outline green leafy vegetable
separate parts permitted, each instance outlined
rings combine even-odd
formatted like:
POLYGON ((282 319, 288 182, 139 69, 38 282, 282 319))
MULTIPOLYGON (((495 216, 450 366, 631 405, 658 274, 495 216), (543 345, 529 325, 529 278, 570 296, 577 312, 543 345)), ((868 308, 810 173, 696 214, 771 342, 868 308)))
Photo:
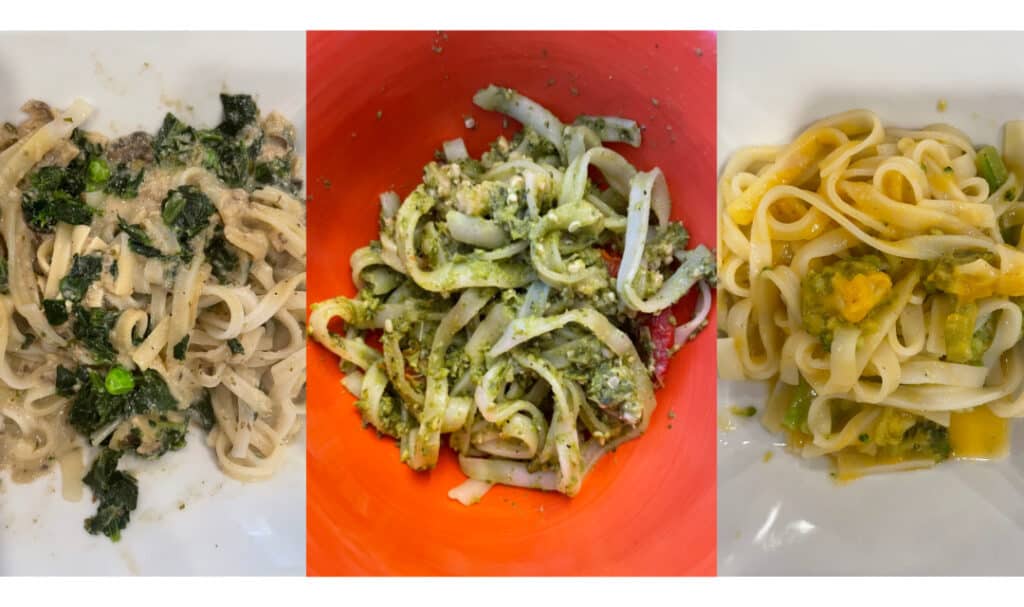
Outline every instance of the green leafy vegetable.
POLYGON ((190 335, 185 335, 173 348, 173 355, 176 360, 184 360, 187 352, 190 339, 190 335))
POLYGON ((54 299, 46 299, 42 301, 45 318, 53 326, 59 326, 67 322, 69 315, 66 300, 54 299))
POLYGON ((217 422, 213 409, 212 404, 211 394, 209 390, 203 390, 202 394, 199 399, 192 403, 190 407, 190 412, 198 424, 207 432, 211 431, 217 422))
POLYGON ((163 258, 164 256, 160 250, 153 246, 151 238, 141 225, 137 224, 129 224, 119 217, 118 222, 119 229, 128 234, 129 244, 129 248, 134 252, 145 257, 156 258, 163 258))
POLYGON ((99 278, 102 268, 102 256, 99 252, 88 255, 74 255, 72 266, 67 275, 60 280, 59 287, 60 293, 66 300, 77 302, 81 300, 92 283, 99 278))
POLYGON ((105 191, 109 194, 115 195, 123 199, 132 199, 138 196, 138 190, 143 180, 145 172, 143 169, 134 174, 126 163, 120 163, 112 173, 106 185, 105 191))
POLYGON ((175 412, 152 412, 132 417, 118 426, 110 440, 110 448, 122 451, 128 451, 149 459, 155 459, 172 450, 179 450, 185 446, 188 426, 188 421, 184 413, 175 412))
POLYGON ((8 269, 7 260, 5 256, 0 256, 0 293, 9 293, 9 286, 8 269))
POLYGON ((234 251, 234 247, 229 243, 224 235, 223 226, 218 224, 213 235, 207 244, 204 250, 205 255, 212 268, 213 275, 222 283, 229 283, 231 275, 239 268, 239 257, 234 251))
POLYGON ((244 127, 255 122, 258 117, 259 112, 256 104, 250 95, 233 95, 221 94, 220 99, 223 107, 224 117, 218 129, 231 136, 236 135, 244 127))
POLYGON ((141 373, 136 371, 131 374, 133 387, 130 391, 117 394, 110 393, 107 389, 104 375, 92 369, 84 369, 79 367, 74 385, 70 384, 65 374, 64 384, 70 390, 77 390, 68 415, 68 423, 84 436, 89 436, 115 422, 153 411, 171 411, 177 408, 177 402, 159 373, 151 369, 141 373))
POLYGON ((116 468, 122 453, 109 449, 103 449, 83 481, 93 492, 94 500, 98 500, 99 504, 96 515, 85 520, 85 529, 91 534, 103 534, 115 542, 120 540, 121 532, 128 524, 132 511, 137 507, 138 491, 137 482, 134 477, 116 468))
POLYGON ((182 250, 181 257, 187 263, 192 259, 190 240, 209 225, 209 217, 217 211, 209 199, 197 186, 185 185, 169 192, 162 205, 161 215, 164 223, 175 231, 182 250))
POLYGON ((188 164, 194 152, 197 141, 195 130, 177 118, 171 113, 167 113, 153 143, 154 155, 158 163, 176 165, 188 164))
POLYGON ((51 166, 42 168, 29 177, 29 186, 22 196, 22 209, 25 220, 29 227, 38 232, 48 233, 53 231, 58 221, 75 225, 89 225, 95 212, 79 198, 85 187, 84 180, 70 169, 51 166))
POLYGON ((231 352, 236 355, 245 353, 244 347, 238 339, 232 338, 227 341, 227 344, 231 352))
POLYGON ((120 313, 114 310, 107 310, 103 308, 89 308, 75 304, 73 308, 73 334, 93 355, 98 363, 113 362, 117 353, 110 341, 109 335, 120 313))

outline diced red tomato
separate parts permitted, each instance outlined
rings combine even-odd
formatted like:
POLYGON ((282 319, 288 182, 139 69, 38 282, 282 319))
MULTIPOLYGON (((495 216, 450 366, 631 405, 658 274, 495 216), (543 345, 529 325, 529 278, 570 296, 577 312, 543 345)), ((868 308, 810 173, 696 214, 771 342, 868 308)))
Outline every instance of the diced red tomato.
POLYGON ((653 347, 654 377, 656 384, 661 385, 668 368, 669 361, 674 342, 674 333, 675 328, 672 323, 672 314, 671 309, 665 309, 660 314, 647 316, 645 322, 650 332, 653 347))
POLYGON ((380 340, 382 333, 382 331, 378 329, 372 329, 365 332, 364 336, 364 340, 369 347, 376 349, 374 350, 382 351, 382 345, 380 340))
POLYGON ((601 254, 606 265, 610 276, 616 279, 621 262, 621 255, 616 251, 605 249, 601 249, 601 254))

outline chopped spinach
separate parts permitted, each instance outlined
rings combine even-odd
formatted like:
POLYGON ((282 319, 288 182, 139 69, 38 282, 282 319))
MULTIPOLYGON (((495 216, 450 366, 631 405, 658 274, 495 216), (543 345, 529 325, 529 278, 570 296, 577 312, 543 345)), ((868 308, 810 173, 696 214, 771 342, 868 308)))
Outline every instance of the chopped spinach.
POLYGON ((115 542, 120 540, 121 532, 128 524, 132 512, 137 507, 138 493, 137 480, 132 476, 116 468, 122 453, 106 448, 101 451, 83 482, 93 491, 94 500, 100 501, 95 515, 85 520, 85 529, 91 534, 103 534, 115 542))
POLYGON ((184 360, 187 352, 190 339, 190 335, 185 335, 178 343, 174 345, 173 350, 173 355, 175 359, 180 361, 184 360))
POLYGON ((89 436, 113 423, 130 417, 155 411, 171 411, 177 408, 177 403, 160 374, 151 369, 140 373, 136 371, 132 373, 133 389, 127 393, 111 394, 105 387, 105 374, 92 369, 84 369, 80 367, 77 372, 75 384, 71 385, 65 374, 64 386, 71 386, 67 390, 77 390, 68 415, 68 423, 84 436, 89 436))
POLYGON ((74 395, 78 388, 78 386, 88 380, 88 373, 86 367, 79 367, 76 371, 72 371, 66 368, 62 365, 58 365, 56 372, 56 380, 55 384, 57 392, 60 396, 70 397, 74 395))
MULTIPOLYGON (((141 225, 137 224, 130 224, 119 217, 118 222, 119 229, 128 234, 129 248, 134 252, 145 257, 158 258, 164 257, 163 253, 158 249, 152 245, 152 240, 141 225)), ((111 275, 115 274, 112 268, 111 275)))
POLYGON ((9 286, 8 269, 7 260, 5 256, 0 255, 0 293, 9 293, 9 286))
POLYGON ((244 347, 238 339, 232 338, 227 341, 227 344, 230 350, 233 354, 244 354, 245 352, 244 347))
POLYGON ((185 263, 190 262, 193 255, 190 240, 209 225, 209 218, 216 210, 209 198, 196 186, 186 185, 170 191, 163 202, 161 214, 164 223, 173 229, 177 235, 181 249, 180 256, 185 263))
POLYGON ((110 341, 109 335, 120 313, 118 311, 101 308, 90 308, 75 304, 73 308, 73 335, 90 351, 98 363, 111 363, 116 357, 117 353, 110 341))
POLYGON ((67 301, 78 302, 83 298, 90 285, 99 277, 102 270, 102 256, 99 252, 88 255, 74 255, 72 266, 67 275, 60 281, 59 288, 61 294, 67 301))
POLYGON ((129 166, 125 163, 120 163, 110 175, 109 180, 107 181, 105 190, 108 194, 112 194, 124 199, 132 199, 138 196, 138 191, 144 177, 145 169, 140 169, 137 173, 133 174, 129 166))
POLYGON ((52 232, 58 222, 62 222, 75 225, 87 225, 91 223, 95 211, 81 200, 80 196, 85 187, 85 183, 72 169, 50 166, 41 169, 29 177, 29 186, 22 196, 22 211, 26 222, 34 231, 46 233, 52 232))
POLYGON ((197 140, 195 130, 180 120, 171 113, 167 113, 153 143, 154 155, 157 161, 162 164, 183 165, 188 163, 194 152, 197 140))
POLYGON ((48 322, 53 326, 59 326, 67 322, 69 315, 66 301, 61 299, 45 299, 42 303, 45 316, 48 322))
POLYGON ((221 94, 220 99, 223 107, 224 117, 218 129, 229 135, 234 136, 244 127, 255 122, 259 115, 258 107, 250 95, 233 95, 221 94))
POLYGON ((213 409, 211 395, 210 391, 204 389, 200 398, 191 404, 189 410, 191 414, 201 428, 208 432, 211 431, 217 422, 213 409))
POLYGON ((211 265, 213 274, 222 284, 230 281, 230 277, 239 267, 239 257, 234 251, 234 247, 227 242, 222 225, 217 225, 213 235, 206 245, 204 252, 208 261, 211 265))

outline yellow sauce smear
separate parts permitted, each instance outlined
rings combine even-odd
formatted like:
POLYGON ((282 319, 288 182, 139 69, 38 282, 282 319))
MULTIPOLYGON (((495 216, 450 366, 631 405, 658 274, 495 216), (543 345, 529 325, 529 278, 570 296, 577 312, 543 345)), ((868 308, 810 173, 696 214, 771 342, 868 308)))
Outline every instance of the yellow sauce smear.
POLYGON ((954 457, 963 459, 984 460, 1003 458, 1007 455, 1009 444, 1009 427, 1008 420, 996 416, 986 407, 979 407, 971 411, 952 413, 949 431, 949 435, 954 457))

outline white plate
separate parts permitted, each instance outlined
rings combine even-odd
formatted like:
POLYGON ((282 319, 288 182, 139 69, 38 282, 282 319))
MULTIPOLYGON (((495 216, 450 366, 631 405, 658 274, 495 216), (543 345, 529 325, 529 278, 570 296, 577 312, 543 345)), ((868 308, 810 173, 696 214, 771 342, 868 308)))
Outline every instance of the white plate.
MULTIPOLYGON (((750 574, 1024 574, 1024 441, 1018 426, 1010 458, 996 463, 950 462, 929 471, 870 477, 839 487, 831 481, 824 466, 806 463, 782 451, 756 420, 735 420, 736 431, 720 431, 718 458, 718 572, 723 575, 750 574), (767 463, 765 452, 775 452, 767 463)), ((722 33, 718 40, 718 143, 719 167, 740 147, 753 144, 778 144, 791 141, 808 123, 832 113, 860 107, 877 111, 886 125, 919 126, 945 121, 965 131, 977 143, 1000 144, 1001 124, 1007 120, 1024 118, 1024 56, 1011 50, 1019 47, 1020 34, 880 33, 722 33), (947 101, 946 112, 936 110, 939 99, 947 101)), ((724 412, 731 404, 763 406, 764 387, 719 381, 719 409, 724 412)))
MULTIPOLYGON (((126 459, 121 465, 137 473, 140 489, 139 506, 119 543, 85 533, 82 521, 95 510, 87 495, 77 504, 60 498, 59 472, 28 485, 13 485, 6 474, 0 477, 0 574, 289 575, 305 574, 305 432, 290 446, 282 471, 268 482, 244 484, 222 476, 201 432, 192 429, 187 448, 150 463, 126 459)), ((300 155, 305 151, 305 37, 303 33, 56 33, 52 34, 0 34, 0 120, 20 120, 17 108, 28 98, 39 98, 59 108, 82 96, 97 108, 85 127, 117 136, 140 128, 154 133, 167 110, 194 124, 214 126, 220 117, 219 92, 252 92, 262 110, 278 109, 296 125, 300 155)))

